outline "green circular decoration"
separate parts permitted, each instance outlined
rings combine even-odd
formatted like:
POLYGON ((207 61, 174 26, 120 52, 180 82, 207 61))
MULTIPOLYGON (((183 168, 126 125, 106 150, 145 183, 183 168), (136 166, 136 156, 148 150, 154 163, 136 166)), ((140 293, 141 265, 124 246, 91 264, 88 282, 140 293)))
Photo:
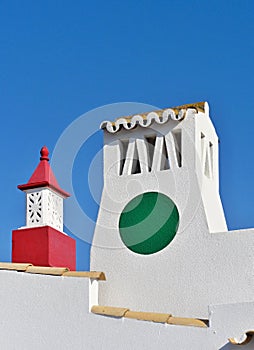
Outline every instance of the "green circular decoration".
POLYGON ((146 192, 132 199, 125 207, 120 216, 119 225, 120 235, 123 242, 130 250, 136 253, 146 255, 158 252, 167 246, 172 241, 176 234, 179 224, 179 213, 177 207, 171 199, 162 193, 154 192, 146 192))

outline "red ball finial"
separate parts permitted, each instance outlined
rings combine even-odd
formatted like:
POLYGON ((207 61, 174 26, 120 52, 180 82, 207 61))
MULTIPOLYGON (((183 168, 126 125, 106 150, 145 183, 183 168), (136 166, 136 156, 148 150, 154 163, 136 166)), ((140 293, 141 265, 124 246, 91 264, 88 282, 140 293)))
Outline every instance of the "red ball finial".
POLYGON ((48 158, 49 153, 48 148, 45 146, 44 145, 41 149, 40 153, 41 155, 40 160, 45 160, 49 161, 49 156, 48 158))

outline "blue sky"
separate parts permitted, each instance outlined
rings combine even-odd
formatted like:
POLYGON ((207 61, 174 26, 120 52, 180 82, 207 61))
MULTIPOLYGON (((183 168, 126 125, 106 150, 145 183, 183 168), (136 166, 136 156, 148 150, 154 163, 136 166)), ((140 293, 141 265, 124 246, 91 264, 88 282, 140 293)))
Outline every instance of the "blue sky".
MULTIPOLYGON (((16 189, 17 184, 26 183, 38 162, 40 149, 45 143, 52 152, 63 131, 79 116, 95 108, 109 104, 123 102, 135 102, 153 105, 161 108, 206 100, 210 103, 211 116, 220 138, 220 163, 221 195, 229 228, 233 229, 254 227, 253 205, 254 191, 254 165, 252 151, 254 147, 254 101, 253 97, 254 69, 254 3, 250 1, 131 1, 67 1, 45 0, 33 1, 1 0, 0 5, 0 46, 1 50, 0 61, 1 169, 1 184, 0 261, 11 261, 11 230, 25 224, 25 195, 16 189)), ((87 214, 95 220, 98 207, 89 192, 87 172, 96 149, 102 144, 101 132, 97 132, 82 148, 73 169, 73 181, 76 195, 87 214)), ((89 246, 81 240, 77 239, 78 252, 77 269, 87 269, 89 265, 89 246)), ((102 180, 98 174, 98 189, 102 180)), ((101 169, 98 164, 97 172, 101 175, 101 169)))

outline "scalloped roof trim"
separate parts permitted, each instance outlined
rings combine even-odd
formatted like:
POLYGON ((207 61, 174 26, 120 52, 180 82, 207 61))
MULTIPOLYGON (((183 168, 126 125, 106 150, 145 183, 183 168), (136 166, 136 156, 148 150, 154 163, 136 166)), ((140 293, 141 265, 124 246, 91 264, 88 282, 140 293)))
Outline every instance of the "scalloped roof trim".
POLYGON ((115 121, 105 121, 101 123, 100 128, 105 129, 110 133, 114 133, 118 132, 121 128, 125 128, 126 130, 130 130, 134 128, 138 125, 142 127, 148 127, 154 123, 160 124, 164 124, 170 119, 177 121, 181 120, 185 117, 187 109, 194 109, 198 112, 205 113, 208 109, 208 102, 197 102, 199 103, 187 104, 179 106, 150 112, 146 113, 129 116, 117 118, 115 121))

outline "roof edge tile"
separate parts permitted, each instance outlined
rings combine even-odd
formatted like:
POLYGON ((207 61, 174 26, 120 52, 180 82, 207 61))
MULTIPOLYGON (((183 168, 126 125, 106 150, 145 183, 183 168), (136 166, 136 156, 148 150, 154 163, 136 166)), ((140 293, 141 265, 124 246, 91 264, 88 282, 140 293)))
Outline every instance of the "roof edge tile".
POLYGON ((207 102, 199 102, 195 103, 187 104, 175 107, 158 110, 148 112, 129 116, 123 116, 118 118, 114 121, 106 121, 102 122, 100 126, 102 129, 106 129, 110 133, 115 133, 124 128, 128 130, 134 129, 138 125, 142 127, 149 127, 154 121, 158 124, 164 124, 170 119, 171 119, 177 122, 181 121, 185 116, 188 109, 195 109, 197 113, 199 112, 204 113, 208 113, 209 107, 207 102))
POLYGON ((104 306, 94 305, 93 307, 92 305, 91 312, 93 313, 101 315, 117 317, 124 317, 125 315, 129 310, 128 308, 114 307, 108 306, 104 306))
POLYGON ((10 270, 23 271, 21 272, 26 271, 27 268, 33 265, 29 263, 14 263, 4 262, 0 262, 0 270, 10 270))
POLYGON ((66 272, 70 270, 68 268, 52 267, 34 266, 29 266, 26 270, 25 272, 27 273, 38 274, 52 275, 61 276, 66 272))
POLYGON ((158 313, 150 312, 144 312, 132 311, 128 311, 125 315, 124 317, 129 318, 140 320, 150 321, 155 322, 162 323, 166 323, 167 321, 171 316, 171 314, 158 313))
POLYGON ((87 277, 93 279, 101 280, 105 281, 106 279, 105 274, 103 272, 89 271, 68 271, 63 274, 64 277, 87 277))
POLYGON ((106 280, 106 278, 104 272, 96 271, 71 271, 66 267, 56 267, 38 266, 34 266, 34 265, 30 263, 0 262, 0 270, 8 270, 29 273, 36 274, 51 275, 67 277, 80 277, 101 280, 106 280))
POLYGON ((150 321, 158 323, 163 323, 171 325, 188 326, 198 327, 202 328, 206 328, 208 327, 205 321, 203 320, 192 318, 173 317, 171 314, 165 313, 143 312, 137 311, 133 311, 127 308, 117 307, 105 306, 95 305, 91 308, 91 312, 97 314, 106 316, 121 317, 129 318, 139 320, 146 321, 150 321))

